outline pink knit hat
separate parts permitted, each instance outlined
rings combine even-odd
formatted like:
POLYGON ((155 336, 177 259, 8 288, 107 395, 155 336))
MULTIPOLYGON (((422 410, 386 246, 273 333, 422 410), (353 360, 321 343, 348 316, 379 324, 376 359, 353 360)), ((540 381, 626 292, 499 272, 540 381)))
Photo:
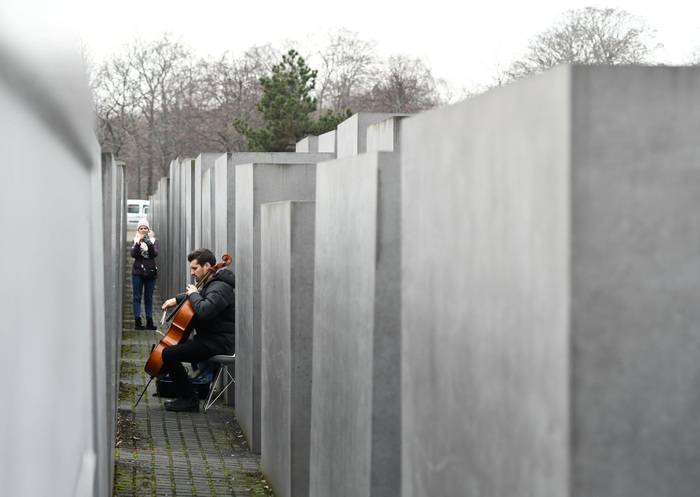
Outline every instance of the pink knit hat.
POLYGON ((140 220, 137 225, 137 231, 141 226, 145 226, 150 229, 148 222, 146 219, 147 218, 144 218, 140 220))

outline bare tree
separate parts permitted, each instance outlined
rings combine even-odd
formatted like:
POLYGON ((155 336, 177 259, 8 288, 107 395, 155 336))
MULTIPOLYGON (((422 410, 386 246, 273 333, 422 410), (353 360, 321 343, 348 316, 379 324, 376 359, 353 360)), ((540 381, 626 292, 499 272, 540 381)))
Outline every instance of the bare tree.
POLYGON ((388 58, 383 68, 374 75, 374 85, 362 98, 363 110, 373 112, 416 113, 433 108, 441 104, 438 94, 436 82, 430 69, 418 58, 413 58, 403 55, 395 55, 388 58))
POLYGON ((251 48, 239 60, 226 55, 214 60, 194 60, 191 51, 166 33, 157 41, 146 43, 137 39, 100 66, 92 75, 94 103, 98 126, 98 137, 103 150, 112 152, 126 162, 129 196, 144 197, 152 193, 158 180, 168 172, 170 163, 176 156, 194 156, 206 150, 216 149, 223 152, 240 151, 244 146, 244 139, 232 128, 235 117, 245 116, 249 122, 260 123, 261 119, 255 107, 262 93, 259 79, 269 73, 278 56, 278 52, 269 46, 251 48))
POLYGON ((137 118, 133 84, 135 80, 135 75, 127 59, 117 57, 103 64, 94 74, 92 80, 94 104, 97 117, 97 135, 103 151, 113 153, 118 156, 130 138, 134 136, 137 125, 137 118))
POLYGON ((170 161, 177 155, 178 149, 183 143, 182 136, 190 136, 180 125, 182 110, 191 105, 192 97, 196 90, 195 73, 191 68, 191 52, 179 42, 171 40, 166 32, 159 41, 148 43, 136 40, 106 62, 95 72, 93 80, 93 94, 98 126, 98 138, 103 150, 110 151, 126 162, 130 196, 145 197, 154 191, 156 182, 162 175, 167 173, 170 161))
POLYGON ((129 61, 136 74, 136 100, 142 117, 145 121, 145 138, 142 143, 146 161, 146 192, 153 192, 154 180, 154 173, 157 167, 162 174, 167 174, 170 162, 176 154, 176 142, 172 132, 174 128, 170 112, 177 108, 178 100, 182 98, 180 90, 182 77, 190 74, 188 67, 191 62, 191 51, 178 41, 171 41, 169 33, 165 33, 161 39, 147 44, 136 43, 130 48, 129 61))
POLYGON ((523 58, 512 63, 501 76, 501 82, 517 79, 543 71, 554 66, 566 63, 616 65, 645 63, 650 59, 656 47, 652 45, 656 33, 638 17, 623 10, 587 7, 583 9, 566 11, 555 25, 532 39, 523 58))
MULTIPOLYGON (((145 42, 137 39, 91 72, 91 77, 99 140, 103 150, 112 152, 126 163, 129 197, 146 197, 152 193, 159 179, 168 173, 171 161, 178 156, 191 157, 204 151, 238 152, 246 150, 246 140, 233 125, 240 120, 257 130, 266 124, 257 106, 264 94, 261 80, 270 75, 282 52, 268 45, 249 48, 239 59, 225 53, 218 58, 195 60, 190 49, 166 33, 157 41, 145 42)), ((317 57, 323 67, 324 83, 319 94, 326 104, 319 106, 318 130, 344 116, 348 107, 358 111, 414 113, 440 104, 441 82, 434 79, 429 69, 419 60, 398 55, 379 62, 374 53, 374 43, 359 40, 354 32, 343 31, 330 38, 329 48, 318 51, 317 57)))
POLYGON ((694 66, 700 66, 700 45, 694 48, 689 56, 685 58, 685 65, 694 66))
POLYGON ((372 87, 372 77, 377 60, 375 53, 376 42, 360 40, 357 33, 342 29, 338 33, 329 35, 327 43, 323 50, 317 51, 310 59, 311 65, 316 60, 320 61, 316 83, 315 94, 318 101, 318 115, 329 109, 334 111, 341 112, 348 108, 357 107, 358 103, 358 96, 366 93, 372 87))
POLYGON ((208 146, 213 146, 228 152, 236 152, 244 150, 245 140, 234 128, 233 123, 236 118, 241 118, 255 127, 262 126, 262 119, 255 106, 262 96, 262 88, 260 84, 260 78, 269 74, 281 54, 269 45, 250 47, 240 59, 235 59, 225 52, 219 59, 200 62, 203 74, 202 87, 204 97, 199 110, 199 117, 206 129, 208 146))

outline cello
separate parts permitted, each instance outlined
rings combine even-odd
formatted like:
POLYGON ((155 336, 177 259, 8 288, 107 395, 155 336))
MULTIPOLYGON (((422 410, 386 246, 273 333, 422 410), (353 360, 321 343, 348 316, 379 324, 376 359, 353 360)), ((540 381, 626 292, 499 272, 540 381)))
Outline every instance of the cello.
MULTIPOLYGON (((153 346, 152 351, 144 367, 145 371, 150 375, 152 379, 161 375, 161 370, 163 366, 162 353, 165 347, 186 342, 194 326, 194 310, 191 303, 188 298, 184 298, 167 317, 165 321, 172 321, 167 332, 159 342, 159 343, 153 346)), ((195 287, 199 288, 212 276, 220 269, 229 265, 232 259, 230 255, 224 254, 222 257, 222 261, 211 267, 197 283, 195 287)))

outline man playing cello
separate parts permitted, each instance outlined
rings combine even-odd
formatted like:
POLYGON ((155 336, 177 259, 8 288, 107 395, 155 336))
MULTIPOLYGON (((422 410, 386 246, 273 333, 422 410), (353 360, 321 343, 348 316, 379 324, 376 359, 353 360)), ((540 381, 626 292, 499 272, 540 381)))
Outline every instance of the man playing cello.
MULTIPOLYGON (((168 373, 172 378, 175 391, 178 396, 175 400, 165 402, 165 409, 171 411, 199 411, 199 401, 194 385, 190 382, 187 371, 181 362, 200 363, 215 355, 233 355, 235 350, 235 277, 232 271, 224 267, 210 277, 199 287, 190 283, 185 292, 165 301, 162 306, 163 310, 180 304, 184 299, 188 299, 194 311, 194 327, 196 332, 193 339, 165 347, 162 351, 163 373, 168 373)), ((216 258, 209 249, 202 248, 193 251, 187 255, 191 273, 198 283, 216 264, 216 258)))

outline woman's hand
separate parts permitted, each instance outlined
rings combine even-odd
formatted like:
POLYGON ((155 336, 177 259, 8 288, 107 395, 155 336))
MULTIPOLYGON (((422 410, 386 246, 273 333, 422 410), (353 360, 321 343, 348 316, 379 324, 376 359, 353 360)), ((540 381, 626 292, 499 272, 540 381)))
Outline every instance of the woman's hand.
POLYGON ((177 303, 176 298, 172 298, 165 301, 162 306, 162 310, 175 306, 177 303))

